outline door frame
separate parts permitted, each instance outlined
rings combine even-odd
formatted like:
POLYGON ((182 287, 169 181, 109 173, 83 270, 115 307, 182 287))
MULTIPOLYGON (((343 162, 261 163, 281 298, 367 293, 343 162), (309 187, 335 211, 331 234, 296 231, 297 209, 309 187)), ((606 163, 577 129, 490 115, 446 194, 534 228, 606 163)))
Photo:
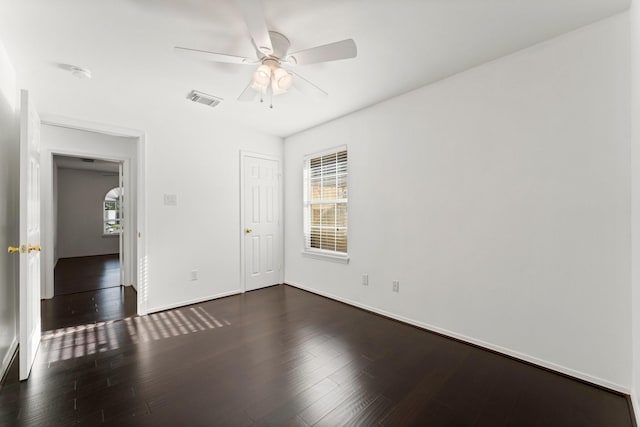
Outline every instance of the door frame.
MULTIPOLYGON (((142 315, 147 314, 148 289, 147 276, 147 250, 146 227, 147 220, 146 173, 146 133, 142 131, 101 124, 62 117, 44 115, 41 119, 42 124, 114 136, 133 138, 136 145, 136 161, 126 156, 106 155, 90 151, 80 151, 54 148, 45 150, 42 154, 47 169, 41 178, 48 187, 52 187, 53 165, 53 155, 60 155, 78 157, 85 157, 122 162, 125 186, 131 187, 131 181, 135 177, 136 196, 134 201, 130 197, 125 214, 135 212, 135 218, 124 218, 125 224, 125 234, 123 238, 125 246, 125 274, 129 283, 134 283, 137 291, 137 314, 142 315), (132 275, 135 270, 137 276, 134 282, 132 275)), ((47 191, 45 205, 50 208, 42 217, 44 224, 44 247, 53 248, 53 232, 54 228, 52 210, 52 191, 47 191)), ((54 267, 53 250, 47 250, 44 259, 44 298, 52 298, 54 293, 53 282, 53 273, 54 267)))
POLYGON ((244 159, 248 157, 274 161, 277 162, 278 178, 278 183, 277 187, 278 195, 278 232, 277 237, 279 241, 278 251, 278 255, 280 259, 278 277, 281 284, 284 279, 283 275, 284 269, 284 258, 283 211, 283 198, 282 159, 276 156, 241 150, 239 159, 240 163, 240 219, 239 223, 240 253, 240 281, 239 288, 241 293, 246 293, 246 270, 245 247, 245 178, 244 159))
MULTIPOLYGON (((81 158, 89 158, 117 163, 122 166, 124 188, 130 188, 133 175, 131 169, 132 160, 128 157, 114 156, 106 156, 91 152, 91 150, 82 152, 73 150, 55 148, 43 151, 43 159, 47 166, 48 175, 41 178, 50 182, 53 189, 53 181, 52 177, 54 172, 53 157, 58 156, 81 158)), ((123 264, 124 274, 124 283, 118 282, 125 285, 134 283, 132 275, 133 269, 132 259, 133 239, 132 231, 128 225, 131 223, 135 224, 130 217, 130 213, 135 211, 136 201, 129 198, 125 200, 123 223, 125 231, 119 235, 119 248, 125 247, 123 264)), ((54 276, 55 262, 53 258, 53 251, 54 241, 53 234, 57 229, 57 225, 53 223, 52 208, 44 219, 47 244, 46 248, 51 249, 46 252, 44 267, 43 297, 48 299, 54 297, 54 276)), ((45 194, 48 199, 46 205, 53 207, 51 197, 54 193, 47 190, 45 194)), ((121 270, 119 277, 123 274, 121 270)))

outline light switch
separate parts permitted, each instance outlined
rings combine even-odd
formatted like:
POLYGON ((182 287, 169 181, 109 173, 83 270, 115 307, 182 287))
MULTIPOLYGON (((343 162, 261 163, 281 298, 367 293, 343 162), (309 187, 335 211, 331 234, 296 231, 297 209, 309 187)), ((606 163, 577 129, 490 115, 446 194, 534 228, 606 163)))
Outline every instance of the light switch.
POLYGON ((169 206, 177 206, 177 195, 173 194, 164 194, 164 205, 169 206))

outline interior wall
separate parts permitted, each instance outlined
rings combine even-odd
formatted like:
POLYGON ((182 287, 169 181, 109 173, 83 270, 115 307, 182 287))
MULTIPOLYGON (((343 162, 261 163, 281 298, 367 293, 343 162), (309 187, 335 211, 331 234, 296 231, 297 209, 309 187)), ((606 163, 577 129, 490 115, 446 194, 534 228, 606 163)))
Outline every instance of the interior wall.
MULTIPOLYGON (((145 142, 142 161, 145 166, 146 229, 140 230, 147 256, 140 261, 138 278, 145 286, 139 285, 139 302, 146 313, 240 292, 240 238, 240 150, 268 155, 282 160, 282 139, 248 130, 230 126, 215 120, 215 110, 185 102, 185 108, 176 110, 168 105, 158 105, 148 111, 128 112, 110 108, 109 113, 117 116, 104 116, 104 112, 94 118, 80 115, 76 119, 99 123, 117 123, 119 127, 144 130, 145 142), (176 196, 176 205, 165 205, 164 194, 176 196), (198 280, 190 280, 192 270, 198 270, 198 280), (166 113, 161 115, 156 112, 165 109, 166 113)), ((42 141, 50 153, 52 145, 72 141, 74 149, 88 151, 86 139, 69 137, 69 133, 82 131, 44 125, 42 132, 42 141)), ((43 118, 50 121, 57 119, 44 114, 43 118)), ((43 216, 49 207, 43 205, 43 216)), ((102 148, 107 149, 113 145, 105 144, 102 148)), ((42 176, 48 176, 47 171, 43 169, 42 176)))
POLYGON ((629 50, 628 14, 623 14, 578 30, 291 137, 285 140, 285 282, 371 309, 625 392, 631 389, 630 233, 629 50), (343 144, 349 145, 349 265, 302 256, 302 169, 304 155, 343 144), (400 293, 392 292, 392 280, 400 280, 400 293), (361 274, 369 274, 369 286, 362 286, 361 274))
POLYGON ((240 152, 245 151, 267 155, 282 160, 282 139, 239 128, 228 127, 214 120, 215 114, 205 107, 180 111, 180 126, 170 126, 157 122, 147 122, 148 137, 147 150, 147 250, 148 308, 150 312, 241 292, 241 264, 240 241, 243 237, 240 218, 240 152), (176 196, 176 206, 164 204, 164 194, 176 196), (198 280, 191 282, 189 273, 195 269, 198 273, 198 280))
POLYGON ((103 235, 103 212, 102 207, 106 193, 118 185, 119 179, 117 175, 94 171, 67 169, 58 169, 58 186, 57 190, 58 200, 57 225, 58 253, 60 258, 64 258, 111 254, 119 253, 119 242, 118 235, 103 235))
POLYGON ((18 306, 17 301, 17 276, 19 254, 8 254, 6 250, 8 246, 19 246, 18 223, 18 205, 19 181, 15 178, 19 173, 19 143, 17 117, 15 109, 17 102, 16 74, 3 47, 0 42, 0 198, 3 202, 0 206, 0 379, 4 374, 17 345, 18 306))

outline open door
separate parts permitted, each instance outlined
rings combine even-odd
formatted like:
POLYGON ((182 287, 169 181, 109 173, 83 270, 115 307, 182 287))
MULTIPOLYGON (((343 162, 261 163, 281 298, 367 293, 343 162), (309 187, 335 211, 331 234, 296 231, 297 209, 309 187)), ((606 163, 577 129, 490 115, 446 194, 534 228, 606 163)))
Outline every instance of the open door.
POLYGON ((40 119, 29 98, 29 93, 23 89, 21 93, 20 140, 20 211, 19 218, 20 222, 19 301, 20 316, 19 327, 19 370, 20 380, 27 379, 32 367, 40 341, 41 333, 40 294, 40 192, 39 162, 40 148, 40 119))

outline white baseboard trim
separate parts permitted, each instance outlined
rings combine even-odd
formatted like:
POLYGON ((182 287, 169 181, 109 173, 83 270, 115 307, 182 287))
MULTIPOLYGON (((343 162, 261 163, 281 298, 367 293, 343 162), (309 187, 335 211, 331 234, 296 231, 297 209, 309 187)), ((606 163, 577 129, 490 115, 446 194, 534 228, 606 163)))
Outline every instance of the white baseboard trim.
POLYGON ((313 293, 387 317, 430 331, 491 350, 566 375, 627 395, 631 394, 630 388, 560 365, 503 347, 435 326, 408 318, 389 312, 354 301, 298 284, 286 281, 285 284, 294 287, 313 293))
POLYGON ((9 367, 9 365, 17 349, 18 345, 18 340, 15 336, 12 342, 8 349, 7 353, 3 356, 2 363, 0 367, 0 379, 2 379, 6 373, 9 367))
POLYGON ((150 308, 148 309, 146 314, 149 314, 162 311, 181 307, 203 302, 221 298, 234 295, 240 294, 242 292, 239 290, 230 291, 214 295, 198 298, 191 300, 187 300, 179 303, 156 307, 150 308))

